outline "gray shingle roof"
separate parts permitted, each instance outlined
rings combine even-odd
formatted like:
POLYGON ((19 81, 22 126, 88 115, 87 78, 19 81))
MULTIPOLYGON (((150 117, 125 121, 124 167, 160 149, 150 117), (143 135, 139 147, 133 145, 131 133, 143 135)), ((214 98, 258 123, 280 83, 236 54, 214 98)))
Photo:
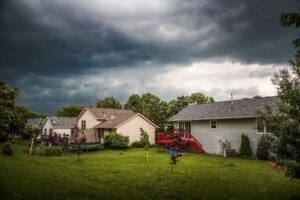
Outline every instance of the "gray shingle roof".
POLYGON ((262 109, 266 106, 268 106, 275 111, 276 105, 277 97, 273 96, 274 97, 264 97, 257 99, 247 99, 228 101, 219 102, 204 104, 189 105, 178 113, 169 119, 169 121, 186 121, 199 120, 220 119, 227 119, 250 118, 254 118, 256 115, 258 110, 262 109))
POLYGON ((50 117, 46 117, 50 120, 50 122, 53 126, 55 128, 74 128, 76 126, 77 122, 77 118, 75 117, 66 117, 52 116, 48 116, 50 117))
POLYGON ((45 119, 46 118, 28 118, 27 121, 27 125, 32 126, 41 127, 45 119))

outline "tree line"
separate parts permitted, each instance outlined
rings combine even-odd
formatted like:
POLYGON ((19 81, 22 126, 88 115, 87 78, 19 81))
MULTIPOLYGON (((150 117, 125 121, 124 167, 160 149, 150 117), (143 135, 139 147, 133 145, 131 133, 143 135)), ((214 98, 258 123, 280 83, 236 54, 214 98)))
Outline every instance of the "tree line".
MULTIPOLYGON (((155 123, 162 129, 167 125, 167 119, 177 113, 189 104, 194 103, 198 104, 214 102, 214 98, 210 96, 207 96, 199 92, 186 96, 178 96, 177 98, 167 102, 161 99, 155 95, 150 93, 146 93, 141 95, 135 94, 130 95, 128 99, 124 105, 116 98, 111 96, 96 100, 96 107, 101 108, 129 109, 142 114, 155 123)), ((78 116, 84 107, 81 105, 71 104, 63 107, 57 111, 57 116, 74 117, 78 116)))

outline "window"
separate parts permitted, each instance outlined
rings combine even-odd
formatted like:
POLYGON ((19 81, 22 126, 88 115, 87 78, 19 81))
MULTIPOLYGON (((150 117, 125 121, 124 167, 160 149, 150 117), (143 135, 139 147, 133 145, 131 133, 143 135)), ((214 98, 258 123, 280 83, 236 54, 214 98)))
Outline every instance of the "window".
POLYGON ((192 122, 189 121, 185 122, 185 131, 189 132, 190 134, 191 130, 191 123, 192 122))
POLYGON ((184 122, 179 122, 179 129, 184 129, 184 122))
POLYGON ((179 122, 179 129, 182 130, 189 132, 191 132, 191 122, 190 121, 187 121, 183 122, 179 122))
POLYGON ((52 134, 53 130, 52 132, 52 128, 49 129, 49 134, 52 134))
POLYGON ((47 132, 47 128, 44 129, 44 133, 46 136, 47 132))
POLYGON ((217 129, 217 121, 213 120, 211 120, 210 123, 210 128, 213 129, 217 129))
POLYGON ((258 119, 256 121, 256 132, 259 133, 266 133, 267 132, 265 124, 262 120, 258 119))
POLYGON ((81 128, 82 130, 86 129, 86 122, 87 121, 83 120, 81 122, 81 128))

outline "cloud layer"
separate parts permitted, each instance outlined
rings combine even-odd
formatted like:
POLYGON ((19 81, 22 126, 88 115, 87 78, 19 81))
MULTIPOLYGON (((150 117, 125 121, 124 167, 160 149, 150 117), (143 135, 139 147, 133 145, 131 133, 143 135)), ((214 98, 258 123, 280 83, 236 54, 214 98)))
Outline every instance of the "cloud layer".
POLYGON ((294 12, 300 5, 298 0, 280 1, 223 1, 211 0, 191 1, 169 0, 164 1, 154 0, 141 1, 137 0, 118 1, 68 0, 5 0, 0 3, 0 78, 14 84, 19 84, 22 91, 18 101, 38 111, 52 112, 60 106, 70 102, 86 104, 94 104, 96 98, 108 95, 114 95, 124 101, 130 93, 154 92, 165 100, 194 91, 201 91, 220 99, 226 98, 229 91, 233 91, 237 97, 257 94, 266 95, 274 94, 269 80, 275 69, 285 64, 294 51, 290 41, 297 37, 297 32, 282 27, 278 21, 281 12, 294 12))

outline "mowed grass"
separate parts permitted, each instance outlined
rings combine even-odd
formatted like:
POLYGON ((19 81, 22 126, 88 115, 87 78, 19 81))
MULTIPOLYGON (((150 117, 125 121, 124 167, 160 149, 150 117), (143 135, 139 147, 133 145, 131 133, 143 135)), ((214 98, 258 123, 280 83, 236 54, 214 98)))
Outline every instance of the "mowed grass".
POLYGON ((157 153, 155 148, 149 149, 149 162, 146 161, 146 151, 142 149, 132 149, 120 151, 116 150, 106 150, 82 154, 78 163, 75 154, 70 154, 59 157, 45 157, 37 155, 27 155, 26 149, 29 142, 19 141, 13 145, 14 154, 11 158, 0 154, 0 199, 126 199, 240 199, 300 199, 300 181, 285 177, 284 173, 274 170, 270 164, 260 161, 224 158, 219 156, 190 154, 185 154, 181 156, 172 173, 169 162, 170 156, 164 153, 157 153))

